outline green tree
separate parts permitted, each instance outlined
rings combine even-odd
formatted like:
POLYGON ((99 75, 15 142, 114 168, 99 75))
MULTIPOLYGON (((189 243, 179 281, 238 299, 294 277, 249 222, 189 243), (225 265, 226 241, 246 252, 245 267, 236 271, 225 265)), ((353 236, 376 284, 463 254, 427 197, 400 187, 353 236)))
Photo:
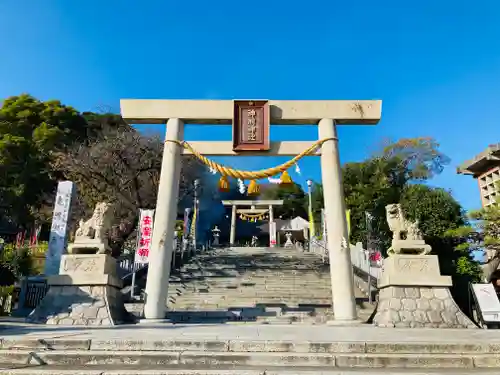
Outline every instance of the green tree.
POLYGON ((473 247, 463 245, 469 244, 464 238, 450 235, 468 224, 467 218, 461 206, 448 191, 419 184, 408 186, 402 194, 401 205, 408 219, 418 222, 426 243, 432 246, 432 253, 438 255, 441 273, 452 277, 453 283, 451 291, 456 301, 465 312, 469 310, 468 288, 469 282, 479 282, 481 274, 481 268, 479 264, 473 257, 473 247))
MULTIPOLYGON (((313 184, 311 187, 311 201, 313 216, 315 223, 321 223, 321 213, 324 206, 323 193, 323 187, 321 183, 313 182, 313 184)), ((317 225, 316 230, 318 231, 320 230, 319 225, 317 225)))
POLYGON ((50 101, 42 102, 27 94, 6 98, 0 108, 0 213, 18 224, 25 224, 31 221, 35 217, 39 207, 43 205, 47 194, 53 190, 55 174, 50 165, 51 158, 55 150, 63 150, 69 143, 85 139, 86 131, 86 124, 84 118, 73 108, 62 104, 58 101, 50 101))
POLYGON ((307 195, 299 184, 293 183, 292 184, 282 185, 266 184, 261 187, 261 199, 278 200, 282 200, 284 201, 282 206, 276 206, 274 210, 274 214, 276 218, 288 219, 292 219, 298 216, 307 219, 307 195))
MULTIPOLYGON (((351 210, 351 242, 365 242, 367 237, 365 212, 369 212, 374 217, 372 224, 373 231, 377 236, 376 241, 380 250, 385 251, 390 245, 391 233, 388 228, 385 216, 385 206, 392 203, 397 203, 401 201, 402 195, 408 185, 416 181, 424 181, 441 172, 450 159, 439 151, 439 145, 434 139, 426 137, 400 139, 395 142, 384 142, 380 148, 369 158, 361 162, 343 164, 342 170, 344 191, 347 209, 351 210)), ((323 190, 321 184, 315 183, 312 188, 312 204, 315 221, 319 223, 321 219, 321 209, 323 205, 323 190)))
POLYGON ((0 286, 8 286, 13 285, 15 281, 19 280, 20 277, 33 275, 34 271, 33 264, 33 260, 29 249, 24 247, 17 249, 11 244, 6 244, 0 255, 0 286))
POLYGON ((351 210, 351 242, 365 242, 367 237, 365 212, 369 212, 374 217, 372 224, 373 231, 377 236, 376 241, 381 251, 385 251, 390 245, 391 234, 387 225, 385 214, 385 205, 393 203, 397 203, 401 201, 403 193, 408 185, 417 181, 426 181, 442 171, 445 165, 449 163, 450 159, 439 151, 439 145, 434 139, 427 137, 401 139, 395 142, 385 142, 373 156, 361 163, 348 163, 343 166, 343 182, 347 208, 351 210))
POLYGON ((469 213, 469 217, 471 221, 460 227, 450 231, 446 234, 451 237, 460 241, 457 251, 464 253, 469 253, 477 251, 481 252, 484 251, 486 255, 486 261, 481 266, 481 278, 485 281, 490 281, 493 275, 497 275, 500 264, 500 200, 498 197, 496 204, 469 213))
POLYGON ((118 115, 104 111, 100 113, 86 112, 82 114, 75 109, 56 100, 42 101, 27 94, 5 98, 0 108, 0 214, 3 221, 12 222, 21 228, 29 226, 32 221, 46 222, 50 219, 57 180, 65 178, 63 171, 54 167, 54 160, 61 154, 73 148, 75 144, 79 145, 111 136, 118 131, 125 132, 133 129, 118 115))

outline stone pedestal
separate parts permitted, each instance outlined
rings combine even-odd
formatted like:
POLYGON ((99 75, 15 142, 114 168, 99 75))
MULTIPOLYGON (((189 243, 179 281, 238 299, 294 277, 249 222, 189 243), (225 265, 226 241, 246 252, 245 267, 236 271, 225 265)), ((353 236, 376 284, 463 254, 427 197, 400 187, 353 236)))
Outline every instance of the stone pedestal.
POLYGON ((100 254, 106 253, 109 250, 107 245, 100 240, 86 239, 80 239, 76 238, 74 243, 70 243, 68 246, 68 254, 88 254, 92 255, 97 253, 100 254))
POLYGON ((449 288, 452 284, 451 277, 440 275, 438 259, 437 255, 414 255, 394 254, 385 259, 378 287, 379 291, 379 300, 376 313, 373 320, 374 325, 380 327, 390 327, 419 328, 423 327, 436 328, 478 328, 459 308, 452 297, 449 288))
POLYGON ((430 253, 432 249, 430 245, 426 244, 424 240, 418 240, 412 239, 414 240, 393 240, 391 247, 388 251, 388 254, 407 254, 426 255, 430 253))
POLYGON ((27 318, 28 322, 45 324, 62 325, 107 326, 128 322, 130 317, 124 306, 120 289, 122 284, 116 273, 116 260, 107 254, 80 254, 76 255, 63 255, 61 260, 60 275, 48 277, 49 291, 40 304, 27 318))
POLYGON ((213 246, 216 247, 220 246, 219 239, 219 237, 217 236, 214 237, 213 246))

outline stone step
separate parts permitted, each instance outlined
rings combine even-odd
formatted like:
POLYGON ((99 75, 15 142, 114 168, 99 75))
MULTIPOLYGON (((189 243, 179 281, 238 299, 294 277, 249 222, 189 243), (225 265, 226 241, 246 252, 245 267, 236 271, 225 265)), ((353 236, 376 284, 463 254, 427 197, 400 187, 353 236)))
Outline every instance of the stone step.
POLYGON ((256 251, 257 252, 249 252, 245 253, 237 252, 231 252, 227 253, 198 255, 196 260, 209 260, 213 263, 220 264, 226 264, 230 265, 246 263, 268 263, 273 262, 276 260, 282 259, 290 261, 300 261, 305 260, 309 261, 322 262, 322 257, 314 254, 300 253, 264 253, 256 251))
POLYGON ((214 283, 212 284, 199 284, 195 285, 191 284, 175 286, 169 284, 169 289, 190 290, 196 291, 199 290, 206 290, 208 289, 216 291, 221 291, 242 290, 250 291, 253 290, 259 290, 264 291, 268 290, 273 291, 303 291, 307 288, 307 291, 331 291, 331 288, 323 286, 311 285, 301 285, 272 283, 264 285, 251 285, 246 283, 240 284, 218 284, 214 283))
POLYGON ((287 298, 291 297, 298 298, 332 298, 332 294, 331 291, 318 292, 314 293, 295 292, 288 290, 260 290, 252 291, 254 290, 230 289, 224 290, 200 289, 198 290, 186 290, 178 292, 170 292, 168 296, 179 298, 191 296, 199 296, 200 298, 215 297, 228 297, 226 298, 243 296, 259 298, 262 297, 274 297, 272 298, 280 297, 287 298))
MULTIPOLYGON (((8 370, 3 370, 2 374, 23 375, 263 375, 318 375, 318 369, 307 367, 294 367, 293 369, 273 368, 253 368, 247 367, 235 368, 232 366, 219 366, 215 369, 196 369, 191 366, 189 368, 182 366, 175 366, 175 368, 165 369, 163 365, 155 366, 148 365, 147 367, 139 366, 101 366, 100 369, 91 369, 87 366, 79 366, 50 365, 46 366, 22 368, 8 370)), ((418 369, 370 369, 369 375, 470 375, 472 370, 438 369, 429 369, 424 372, 418 369)), ((322 368, 320 375, 367 375, 366 369, 340 368, 322 368)), ((474 368, 473 373, 479 375, 497 375, 497 370, 474 368)))
POLYGON ((332 293, 310 294, 296 293, 284 291, 279 292, 277 291, 262 291, 257 293, 235 290, 228 290, 227 293, 215 292, 209 290, 206 292, 185 292, 179 295, 172 294, 169 296, 176 299, 189 298, 209 299, 212 298, 216 299, 221 298, 229 299, 234 298, 240 298, 259 299, 263 298, 280 299, 296 299, 298 300, 303 299, 307 300, 326 299, 332 299, 332 293))
POLYGON ((331 292, 331 288, 329 287, 314 285, 302 285, 271 283, 264 285, 251 285, 246 283, 240 284, 216 284, 218 283, 204 284, 199 284, 175 285, 169 284, 169 290, 184 292, 187 291, 202 292, 217 292, 222 293, 236 291, 262 291, 291 292, 289 293, 298 292, 302 292, 300 293, 319 291, 318 292, 331 292))
MULTIPOLYGON (((186 290, 178 294, 176 298, 180 298, 192 296, 197 296, 200 298, 217 298, 222 297, 227 299, 233 297, 237 298, 241 296, 258 298, 263 297, 281 297, 285 298, 289 297, 296 298, 331 298, 331 291, 318 292, 312 293, 296 292, 284 289, 282 290, 255 290, 229 289, 230 288, 223 290, 201 289, 196 291, 190 290, 186 290)), ((176 293, 170 293, 170 296, 176 296, 176 293)))
MULTIPOLYGON (((400 331, 409 335, 415 331, 415 337, 420 337, 417 341, 413 340, 395 341, 396 334, 390 334, 392 341, 384 338, 394 330, 358 327, 354 329, 359 337, 360 332, 371 332, 369 341, 330 340, 324 341, 293 339, 258 339, 250 337, 243 338, 227 337, 223 339, 194 336, 169 337, 167 332, 176 327, 163 325, 155 331, 154 338, 131 336, 125 339, 120 336, 120 331, 133 329, 132 333, 142 331, 136 327, 125 327, 108 336, 103 329, 94 329, 89 336, 73 337, 75 336, 48 335, 42 339, 36 336, 3 336, 0 342, 0 353, 3 360, 10 353, 24 355, 54 351, 61 352, 65 351, 82 353, 95 351, 120 352, 149 351, 170 352, 197 351, 202 352, 273 352, 302 354, 317 353, 384 354, 429 354, 460 354, 465 356, 474 355, 490 355, 494 358, 500 355, 500 342, 498 336, 492 332, 470 331, 483 336, 487 336, 473 342, 464 341, 464 334, 459 335, 461 339, 453 340, 449 337, 441 341, 435 335, 443 336, 443 332, 447 331, 451 334, 465 331, 428 329, 423 330, 404 329, 400 331), (377 333, 379 338, 373 337, 373 333, 377 333)), ((328 327, 332 331, 346 331, 345 329, 328 327)), ((239 327, 233 327, 231 331, 240 332, 239 327)), ((290 337, 288 329, 283 332, 290 337)))
POLYGON ((204 304, 214 304, 229 306, 252 306, 258 304, 285 304, 289 306, 312 305, 332 305, 332 299, 303 299, 295 300, 297 299, 261 298, 257 299, 253 298, 235 298, 227 300, 209 300, 211 299, 204 300, 201 298, 196 299, 173 301, 175 300, 169 300, 169 306, 192 305, 200 306, 204 304))
POLYGON ((291 306, 308 305, 330 305, 332 302, 332 298, 294 298, 290 296, 245 296, 245 295, 215 298, 207 296, 206 297, 198 295, 190 295, 188 296, 175 298, 173 297, 168 300, 170 304, 193 303, 217 303, 228 304, 240 303, 244 306, 259 304, 286 304, 291 306))
MULTIPOLYGON (((259 306, 247 307, 235 305, 236 306, 228 306, 216 305, 219 306, 218 310, 225 311, 245 311, 252 312, 258 314, 283 315, 287 314, 292 315, 308 314, 320 311, 324 312, 332 310, 328 307, 321 308, 303 307, 294 307, 272 306, 259 306)), ((178 307, 172 306, 172 311, 176 311, 179 312, 184 311, 191 312, 188 310, 178 308, 178 307)), ((193 310, 194 314, 198 313, 202 314, 205 312, 201 310, 193 310)), ((217 306, 215 305, 207 305, 210 306, 217 306)))
MULTIPOLYGON (((288 301, 250 301, 235 300, 229 301, 196 301, 181 301, 178 303, 170 303, 167 305, 169 309, 176 309, 176 310, 189 308, 198 309, 206 309, 209 307, 215 307, 227 309, 231 308, 248 309, 258 308, 267 306, 268 307, 278 307, 283 306, 284 309, 293 310, 301 309, 304 310, 313 310, 317 311, 323 309, 331 309, 331 301, 328 303, 306 303, 302 304, 298 303, 292 303, 288 301)), ((373 310, 374 306, 367 304, 363 304, 363 306, 357 306, 358 309, 373 310)))
POLYGON ((178 281, 183 282, 191 282, 203 280, 213 280, 228 281, 237 279, 238 280, 242 280, 256 282, 264 282, 268 279, 277 278, 289 281, 294 281, 307 283, 308 282, 326 282, 330 283, 330 279, 329 275, 317 275, 319 274, 303 275, 299 274, 293 275, 284 275, 266 274, 261 272, 261 273, 254 275, 248 273, 244 273, 235 275, 230 275, 226 274, 222 275, 220 273, 211 275, 209 274, 202 274, 196 275, 184 276, 178 281))
POLYGON ((286 306, 289 308, 298 308, 302 306, 304 307, 315 306, 316 309, 321 308, 329 308, 332 302, 331 300, 305 301, 288 300, 254 299, 242 299, 220 300, 203 300, 199 299, 197 300, 194 299, 190 300, 173 301, 171 299, 168 304, 169 308, 175 309, 184 308, 188 306, 199 308, 203 308, 206 306, 217 306, 230 308, 231 307, 252 308, 256 306, 271 305, 279 305, 286 306))
MULTIPOLYGON (((273 309, 281 308, 285 311, 317 311, 315 312, 329 311, 332 309, 331 304, 311 304, 297 305, 288 304, 283 302, 279 303, 265 303, 257 302, 252 304, 248 303, 244 304, 237 301, 233 302, 219 303, 221 302, 209 302, 205 303, 201 301, 196 302, 182 303, 177 304, 171 303, 167 305, 168 310, 183 311, 188 310, 197 311, 195 310, 203 311, 210 310, 211 308, 227 310, 245 310, 262 309, 266 308, 273 309)), ((366 304, 362 306, 356 306, 357 310, 374 311, 374 306, 366 304)), ((137 307, 130 310, 136 310, 139 308, 137 307)))
MULTIPOLYGON (((292 261, 285 259, 276 259, 271 263, 267 262, 258 262, 231 264, 226 264, 209 260, 199 259, 197 263, 191 263, 187 264, 179 270, 182 273, 196 272, 199 270, 203 270, 207 272, 217 272, 223 270, 229 272, 251 272, 258 268, 262 269, 268 272, 279 272, 284 274, 288 273, 313 271, 319 269, 330 271, 329 267, 319 262, 312 261, 296 260, 292 261)), ((236 259, 235 262, 239 262, 236 259)))
POLYGON ((337 352, 317 353, 263 352, 235 351, 231 352, 211 351, 144 351, 80 350, 46 350, 36 351, 4 350, 0 352, 0 362, 9 366, 16 365, 52 365, 85 366, 89 369, 95 368, 100 370, 103 365, 110 365, 126 367, 131 366, 155 366, 160 365, 166 368, 174 366, 213 368, 224 366, 259 368, 277 367, 288 368, 298 366, 330 370, 334 367, 345 368, 390 368, 449 369, 458 369, 493 368, 500 369, 500 354, 459 354, 385 353, 341 353, 337 352))
POLYGON ((279 285, 294 285, 312 286, 316 285, 322 287, 331 287, 329 280, 317 278, 313 279, 303 279, 298 276, 293 278, 284 278, 277 276, 268 276, 260 278, 238 277, 230 277, 226 278, 216 277, 213 278, 209 277, 205 277, 197 279, 192 279, 170 282, 173 285, 205 285, 209 284, 232 285, 242 283, 250 285, 262 285, 262 286, 270 284, 279 285))
POLYGON ((238 296, 234 295, 230 296, 220 296, 216 297, 208 295, 191 295, 180 297, 171 296, 168 301, 173 304, 197 302, 208 303, 212 302, 217 303, 231 303, 240 302, 245 304, 262 302, 263 303, 283 303, 300 305, 309 304, 332 304, 332 298, 327 296, 321 297, 298 297, 282 295, 282 296, 263 295, 251 296, 242 294, 238 296))
POLYGON ((330 286, 323 283, 303 283, 299 284, 289 283, 283 283, 279 281, 275 281, 264 283, 241 282, 232 280, 234 281, 230 283, 228 282, 219 283, 215 282, 184 284, 170 284, 169 287, 187 289, 206 289, 207 287, 215 289, 229 289, 233 288, 252 289, 273 289, 280 290, 287 289, 289 290, 295 287, 309 288, 313 290, 317 289, 320 290, 331 290, 330 286))
POLYGON ((297 283, 270 279, 263 282, 255 283, 251 281, 243 281, 235 280, 218 282, 214 280, 207 280, 190 283, 170 283, 168 287, 175 288, 194 289, 199 288, 206 289, 207 287, 212 288, 226 289, 233 288, 244 288, 248 289, 253 288, 266 289, 286 289, 301 288, 325 290, 331 290, 331 285, 321 282, 297 283))
POLYGON ((309 280, 298 277, 290 278, 284 278, 277 276, 267 276, 259 278, 239 277, 231 277, 227 278, 215 277, 214 278, 206 277, 195 279, 190 279, 172 282, 169 283, 174 285, 181 284, 189 285, 192 284, 209 284, 211 283, 226 284, 233 285, 231 284, 241 283, 259 285, 273 284, 280 285, 288 285, 292 284, 301 285, 316 285, 325 287, 329 287, 330 283, 328 279, 313 278, 309 280))
MULTIPOLYGON (((256 306, 252 307, 226 306, 219 304, 208 304, 206 305, 195 304, 191 305, 169 305, 168 318, 175 321, 185 321, 202 323, 211 319, 230 320, 239 321, 243 320, 258 321, 264 319, 274 319, 281 316, 285 320, 290 320, 303 322, 310 321, 313 323, 317 321, 319 317, 332 316, 331 308, 327 307, 314 307, 308 306, 292 308, 288 307, 272 306, 256 306)), ((143 305, 137 304, 130 304, 126 306, 129 312, 139 317, 141 316, 143 309, 143 305)), ((373 307, 364 309, 357 307, 359 318, 365 321, 369 318, 373 311, 373 307)))

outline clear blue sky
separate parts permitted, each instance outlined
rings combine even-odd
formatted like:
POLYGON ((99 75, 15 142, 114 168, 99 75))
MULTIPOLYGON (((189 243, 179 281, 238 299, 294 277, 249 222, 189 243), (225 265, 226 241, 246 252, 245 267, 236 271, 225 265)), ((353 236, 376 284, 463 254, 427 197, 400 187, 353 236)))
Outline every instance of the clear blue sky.
MULTIPOLYGON (((213 99, 254 98, 283 99, 383 99, 383 119, 377 127, 341 127, 340 132, 342 162, 364 159, 383 138, 434 136, 442 145, 442 151, 452 158, 452 165, 431 184, 452 189, 454 195, 467 209, 480 205, 476 182, 471 177, 455 175, 456 165, 480 152, 489 144, 499 142, 500 56, 500 1, 484 0, 480 2, 443 0, 401 1, 293 1, 244 2, 232 1, 151 1, 113 0, 80 2, 64 0, 5 0, 0 3, 0 98, 27 92, 42 99, 56 98, 81 110, 95 110, 104 106, 119 111, 119 98, 174 98, 213 99)), ((315 127, 274 127, 272 134, 273 140, 316 140, 317 135, 315 127)), ((187 140, 230 139, 230 128, 205 126, 187 129, 187 140)), ((253 169, 270 166, 282 160, 231 158, 232 165, 253 169)), ((300 164, 303 174, 299 179, 319 179, 319 159, 310 158, 300 164)))

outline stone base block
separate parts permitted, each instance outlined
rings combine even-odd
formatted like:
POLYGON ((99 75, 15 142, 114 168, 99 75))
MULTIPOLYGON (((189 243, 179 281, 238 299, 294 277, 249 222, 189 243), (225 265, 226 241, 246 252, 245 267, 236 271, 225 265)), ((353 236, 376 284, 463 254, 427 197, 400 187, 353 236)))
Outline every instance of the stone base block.
POLYGON ((414 255, 396 254, 384 259, 382 274, 379 281, 379 301, 373 321, 374 325, 380 327, 391 327, 414 328, 428 327, 435 328, 478 328, 460 309, 453 299, 448 287, 452 285, 451 278, 440 274, 438 259, 437 255, 414 255))
POLYGON ((383 264, 382 273, 378 285, 379 289, 390 286, 432 286, 447 287, 452 285, 451 276, 441 276, 440 271, 438 257, 435 255, 417 255, 395 254, 384 259, 383 264))
POLYGON ((469 328, 473 329, 477 327, 459 308, 454 301, 448 288, 446 287, 412 287, 392 286, 383 289, 379 291, 379 301, 375 315, 373 320, 373 324, 378 327, 419 328, 425 327, 432 328, 469 328))
POLYGON ((106 285, 94 285, 90 286, 74 285, 51 285, 50 289, 38 307, 28 316, 27 321, 31 323, 37 323, 55 325, 108 326, 130 322, 130 316, 127 312, 124 306, 120 290, 114 286, 106 285))
POLYGON ((116 259, 106 254, 66 254, 61 256, 61 260, 59 274, 64 275, 103 275, 107 274, 115 276, 117 267, 116 263, 116 259))

